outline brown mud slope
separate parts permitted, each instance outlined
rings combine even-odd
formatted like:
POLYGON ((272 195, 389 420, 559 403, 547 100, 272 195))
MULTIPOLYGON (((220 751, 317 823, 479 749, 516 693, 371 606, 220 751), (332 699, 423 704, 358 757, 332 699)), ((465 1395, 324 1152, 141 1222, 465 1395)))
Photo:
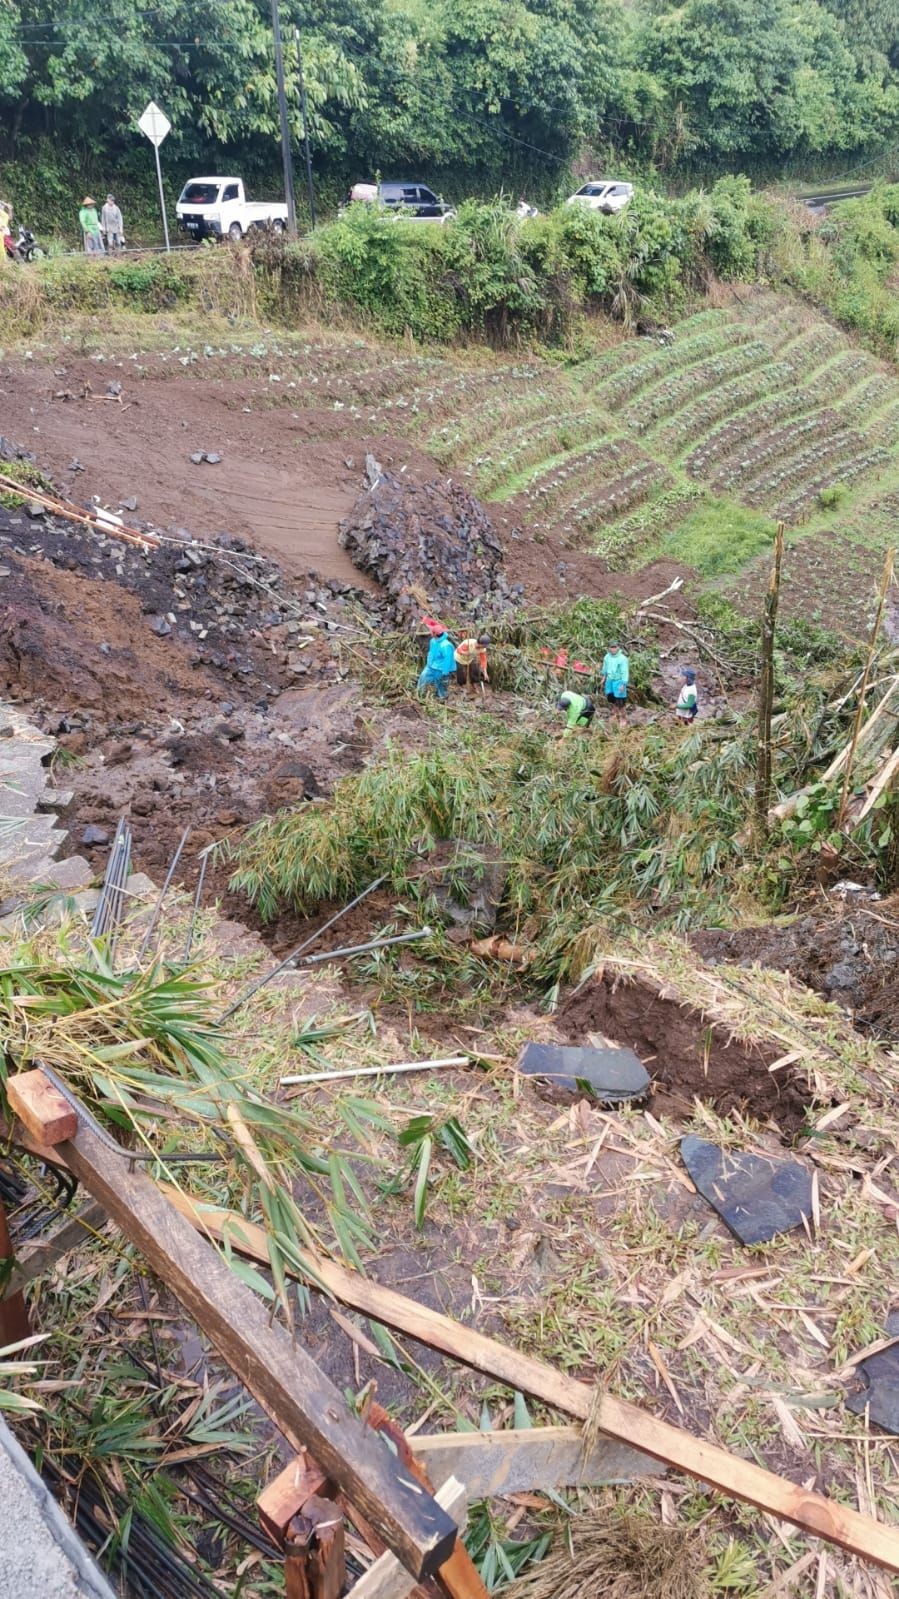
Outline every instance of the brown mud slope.
MULTIPOLYGON (((365 455, 373 453, 381 467, 420 485, 447 476, 413 441, 369 429, 357 411, 341 409, 274 403, 268 380, 245 375, 223 360, 220 375, 201 377, 157 355, 102 359, 66 354, 57 360, 0 362, 0 433, 33 452, 62 494, 84 504, 93 495, 112 508, 134 498, 138 507, 128 518, 162 527, 187 527, 196 539, 226 532, 251 541, 296 577, 313 573, 357 586, 369 586, 338 542, 338 523, 351 513, 365 484, 365 455), (198 453, 220 454, 219 463, 190 461, 198 453)), ((542 531, 538 540, 517 526, 507 507, 490 509, 494 529, 506 549, 508 581, 522 584, 530 604, 617 593, 637 600, 658 592, 686 568, 662 561, 637 574, 613 573, 598 556, 572 551, 542 531)))
POLYGON ((582 1043, 593 1032, 631 1047, 642 1059, 654 1083, 654 1103, 673 1115, 690 1116, 695 1097, 711 1103, 723 1116, 736 1110, 762 1121, 770 1119, 782 1133, 790 1137, 804 1124, 808 1095, 800 1080, 787 1071, 769 1072, 777 1053, 752 1043, 743 1043, 709 1021, 698 1010, 666 996, 652 983, 640 978, 626 981, 607 975, 590 981, 562 1004, 556 1018, 560 1030, 574 1043, 582 1043))
POLYGON ((849 1011, 856 1026, 886 1040, 899 1040, 899 894, 883 900, 864 892, 848 892, 843 899, 834 893, 824 898, 818 912, 799 917, 791 922, 730 931, 715 929, 703 930, 692 941, 706 963, 718 960, 747 965, 755 963, 792 974, 797 980, 849 1011))

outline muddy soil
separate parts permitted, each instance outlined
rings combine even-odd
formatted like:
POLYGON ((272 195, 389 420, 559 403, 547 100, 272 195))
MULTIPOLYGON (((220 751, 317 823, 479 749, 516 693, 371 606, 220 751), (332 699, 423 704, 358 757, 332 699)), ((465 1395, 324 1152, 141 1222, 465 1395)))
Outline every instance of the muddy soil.
POLYGON ((582 1045, 593 1032, 632 1048, 640 1056, 654 1083, 653 1104, 670 1115, 691 1116, 695 1097, 714 1105, 723 1116, 736 1111, 770 1122, 788 1138, 803 1126, 809 1097, 799 1079, 784 1071, 773 1074, 768 1069, 777 1056, 775 1051, 744 1044, 709 1023, 699 1012, 659 993, 653 985, 641 979, 625 983, 608 977, 594 979, 562 1004, 555 1020, 566 1039, 582 1045))
POLYGON ((883 900, 867 892, 848 892, 824 894, 817 910, 786 923, 729 931, 714 928, 698 933, 692 941, 703 959, 711 964, 718 960, 747 965, 755 963, 791 973, 796 979, 847 1010, 856 1026, 886 1040, 899 1040, 899 894, 883 900))

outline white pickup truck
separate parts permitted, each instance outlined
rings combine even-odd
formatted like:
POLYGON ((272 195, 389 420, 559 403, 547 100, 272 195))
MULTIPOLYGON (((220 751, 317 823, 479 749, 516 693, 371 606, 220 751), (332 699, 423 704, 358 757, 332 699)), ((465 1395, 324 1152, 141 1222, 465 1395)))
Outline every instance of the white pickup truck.
POLYGON ((277 232, 285 231, 287 223, 287 204, 272 202, 248 202, 242 179, 231 176, 209 176, 191 179, 185 185, 175 208, 179 228, 193 238, 216 237, 238 241, 252 228, 271 226, 277 232))

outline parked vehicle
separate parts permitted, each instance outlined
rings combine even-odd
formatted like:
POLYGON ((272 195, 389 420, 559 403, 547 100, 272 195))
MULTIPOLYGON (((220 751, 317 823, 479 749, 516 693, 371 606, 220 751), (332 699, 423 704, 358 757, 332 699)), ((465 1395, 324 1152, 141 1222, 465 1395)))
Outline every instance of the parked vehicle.
POLYGON ((287 205, 279 202, 252 202, 247 200, 242 180, 232 176, 210 176, 191 179, 185 185, 175 208, 179 228, 193 238, 227 238, 237 242, 252 228, 270 227, 277 232, 283 232, 287 224, 287 205))
POLYGON ((8 242, 6 246, 6 255, 14 261, 27 262, 43 257, 45 252, 36 242, 32 231, 19 225, 16 238, 12 238, 12 248, 8 242))
POLYGON ((631 183, 615 180, 592 180, 584 184, 566 203, 583 205, 590 209, 598 210, 606 214, 613 214, 626 208, 633 196, 634 187, 631 183))
POLYGON ((349 192, 349 202, 379 203, 408 220, 426 221, 443 223, 455 215, 455 211, 428 187, 418 181, 408 182, 356 183, 349 192))

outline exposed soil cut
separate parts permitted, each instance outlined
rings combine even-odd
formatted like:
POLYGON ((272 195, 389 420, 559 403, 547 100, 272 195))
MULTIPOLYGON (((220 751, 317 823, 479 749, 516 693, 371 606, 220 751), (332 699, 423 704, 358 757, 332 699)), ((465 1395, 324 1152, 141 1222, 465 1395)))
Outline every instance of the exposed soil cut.
POLYGON ((608 977, 596 978, 563 1003, 556 1017, 560 1031, 573 1043, 586 1043, 588 1033, 597 1033, 630 1047, 640 1056, 654 1083, 654 1103, 666 1112, 684 1117, 692 1114, 694 1097, 711 1103, 722 1115, 743 1111, 760 1120, 770 1119, 785 1136, 793 1135, 802 1127, 810 1097, 801 1079, 788 1071, 770 1072, 769 1067, 777 1057, 775 1050, 741 1042, 705 1019, 700 1012, 660 993, 654 985, 640 978, 625 982, 608 977))
POLYGON ((773 924, 736 930, 705 929, 692 940, 705 961, 723 960, 747 966, 754 963, 791 973, 797 980, 850 1011, 855 1025, 887 1040, 899 1040, 899 895, 883 900, 866 892, 849 892, 843 897, 835 893, 824 898, 819 913, 802 916, 784 925, 773 924))

